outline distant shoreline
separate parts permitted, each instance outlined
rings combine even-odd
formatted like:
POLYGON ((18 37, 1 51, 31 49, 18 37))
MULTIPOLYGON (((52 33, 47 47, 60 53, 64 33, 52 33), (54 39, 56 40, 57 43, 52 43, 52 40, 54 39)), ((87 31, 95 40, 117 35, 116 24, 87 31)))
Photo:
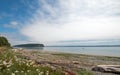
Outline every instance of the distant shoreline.
POLYGON ((44 46, 47 47, 120 47, 120 45, 92 45, 94 46, 90 45, 88 45, 84 46, 86 45, 82 45, 80 46, 44 46))

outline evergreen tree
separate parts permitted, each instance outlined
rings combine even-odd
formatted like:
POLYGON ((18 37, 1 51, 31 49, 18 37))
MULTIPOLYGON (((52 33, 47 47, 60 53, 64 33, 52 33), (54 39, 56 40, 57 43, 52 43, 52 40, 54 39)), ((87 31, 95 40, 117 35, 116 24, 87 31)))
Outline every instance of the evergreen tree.
POLYGON ((6 38, 2 36, 0 36, 0 46, 5 46, 10 47, 10 43, 8 42, 7 38, 6 38))

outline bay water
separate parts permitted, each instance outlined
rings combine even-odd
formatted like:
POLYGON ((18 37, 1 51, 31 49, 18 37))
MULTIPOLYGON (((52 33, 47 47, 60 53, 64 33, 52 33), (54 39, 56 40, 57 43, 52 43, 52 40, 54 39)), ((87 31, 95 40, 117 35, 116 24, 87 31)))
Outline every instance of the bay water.
POLYGON ((120 57, 120 47, 24 47, 25 49, 30 50, 41 50, 55 52, 71 53, 77 54, 81 54, 94 55, 107 56, 111 56, 120 57))

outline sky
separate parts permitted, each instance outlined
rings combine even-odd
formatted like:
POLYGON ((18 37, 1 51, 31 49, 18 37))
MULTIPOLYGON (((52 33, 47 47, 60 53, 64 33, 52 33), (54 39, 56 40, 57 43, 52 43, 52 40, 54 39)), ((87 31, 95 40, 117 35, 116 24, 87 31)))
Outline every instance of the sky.
POLYGON ((0 0, 0 33, 2 36, 6 36, 12 45, 27 43, 42 43, 46 45, 120 45, 120 0, 0 0))

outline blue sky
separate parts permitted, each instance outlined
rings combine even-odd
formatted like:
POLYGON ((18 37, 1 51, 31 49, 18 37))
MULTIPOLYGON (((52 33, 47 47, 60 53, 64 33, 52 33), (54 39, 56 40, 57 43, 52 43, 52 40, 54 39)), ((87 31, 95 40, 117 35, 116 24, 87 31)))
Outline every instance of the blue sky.
POLYGON ((120 44, 120 8, 119 10, 120 5, 120 1, 118 0, 0 0, 0 34, 6 36, 12 44, 12 45, 16 44, 29 43, 43 43, 47 45, 82 45, 109 44, 120 44))
POLYGON ((8 38, 12 44, 22 43, 22 42, 24 43, 28 41, 26 36, 23 35, 18 31, 25 25, 23 24, 29 20, 29 18, 31 18, 33 13, 35 13, 35 12, 38 7, 38 3, 32 0, 27 1, 25 0, 0 0, 0 33, 5 36, 8 37, 8 38), (34 5, 34 8, 31 8, 33 7, 29 5, 34 5))

